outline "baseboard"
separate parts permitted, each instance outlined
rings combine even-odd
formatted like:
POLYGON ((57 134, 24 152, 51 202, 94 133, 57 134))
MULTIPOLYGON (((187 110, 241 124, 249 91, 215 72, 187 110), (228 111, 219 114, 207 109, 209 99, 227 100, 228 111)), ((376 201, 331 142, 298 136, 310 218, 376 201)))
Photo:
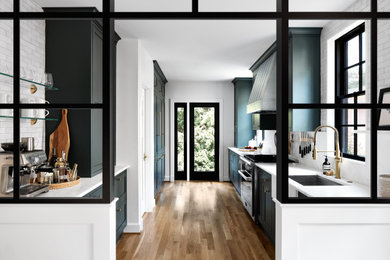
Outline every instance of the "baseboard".
POLYGON ((140 222, 142 223, 127 223, 126 227, 124 229, 123 233, 140 233, 143 229, 143 221, 140 222))
POLYGON ((164 176, 164 181, 170 181, 170 177, 168 176, 164 176))

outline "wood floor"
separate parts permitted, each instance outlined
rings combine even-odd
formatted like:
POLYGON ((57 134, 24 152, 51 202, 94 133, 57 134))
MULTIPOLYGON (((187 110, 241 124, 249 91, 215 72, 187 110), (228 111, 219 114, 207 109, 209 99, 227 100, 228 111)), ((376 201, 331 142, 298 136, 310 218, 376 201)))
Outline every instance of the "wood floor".
POLYGON ((148 260, 157 259, 181 260, 186 259, 199 259, 203 260, 232 259, 236 260, 247 259, 274 259, 274 247, 259 227, 251 220, 233 187, 230 183, 210 182, 192 182, 178 181, 174 183, 165 183, 157 200, 155 210, 151 213, 146 213, 144 217, 144 231, 140 234, 123 234, 117 246, 117 260, 132 259, 148 260))

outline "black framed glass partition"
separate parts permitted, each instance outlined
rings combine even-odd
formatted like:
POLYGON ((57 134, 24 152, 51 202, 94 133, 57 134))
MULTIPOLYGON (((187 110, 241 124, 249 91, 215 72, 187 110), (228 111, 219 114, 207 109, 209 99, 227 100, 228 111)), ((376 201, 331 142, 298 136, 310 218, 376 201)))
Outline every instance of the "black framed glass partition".
MULTIPOLYGON (((390 107, 385 90, 382 91, 383 100, 379 101, 380 89, 386 89, 386 78, 381 84, 380 77, 380 67, 386 69, 387 55, 380 55, 380 51, 386 49, 378 43, 387 41, 381 35, 382 27, 381 22, 386 23, 390 16, 386 11, 387 7, 386 1, 371 0, 361 7, 353 9, 337 8, 333 10, 328 8, 306 9, 288 8, 293 6, 293 0, 277 0, 275 11, 245 9, 239 12, 226 11, 204 10, 200 9, 200 1, 193 0, 190 13, 185 6, 178 13, 168 12, 141 12, 137 10, 126 12, 114 12, 114 0, 103 1, 101 12, 74 12, 70 10, 59 10, 51 12, 21 12, 21 1, 13 0, 13 12, 2 11, 0 18, 2 22, 11 21, 12 25, 13 49, 13 61, 10 65, 13 69, 9 68, 10 76, 8 80, 12 80, 13 87, 12 102, 0 102, 0 111, 8 110, 10 117, 3 120, 12 121, 13 143, 17 148, 21 140, 21 128, 22 124, 20 118, 34 112, 23 112, 36 109, 40 113, 51 109, 59 111, 63 108, 85 110, 100 110, 102 114, 102 142, 103 194, 101 199, 79 199, 61 198, 42 200, 24 198, 19 196, 20 186, 20 173, 21 165, 18 159, 14 161, 14 190, 12 198, 0 198, 1 202, 24 203, 28 202, 51 203, 107 203, 112 200, 113 146, 112 138, 113 122, 113 90, 111 86, 110 58, 112 54, 113 28, 114 19, 136 19, 205 20, 209 19, 232 20, 277 20, 277 151, 278 155, 277 164, 277 199, 283 203, 388 203, 387 195, 378 196, 378 174, 386 175, 386 168, 382 168, 385 164, 379 156, 383 151, 380 145, 387 140, 387 112, 390 107), (365 157, 369 149, 369 190, 370 196, 356 197, 301 198, 289 196, 289 176, 288 151, 290 131, 289 116, 293 110, 297 111, 304 110, 332 110, 339 111, 345 109, 349 111, 364 110, 370 119, 365 126, 369 131, 365 131, 365 140, 370 140, 369 147, 365 151, 365 157), (31 81, 37 83, 31 75, 36 73, 24 72, 20 65, 22 53, 21 35, 23 20, 57 20, 98 19, 102 21, 102 102, 76 102, 66 101, 50 103, 30 102, 23 102, 21 95, 22 89, 21 76, 30 74, 31 81), (365 102, 318 102, 314 101, 302 102, 295 102, 287 95, 289 88, 289 74, 292 62, 289 53, 290 21, 298 20, 305 21, 319 20, 365 21, 365 29, 370 31, 366 36, 369 41, 367 48, 367 54, 371 58, 366 62, 366 70, 371 72, 365 78, 370 83, 365 85, 366 89, 375 94, 367 94, 365 102)), ((359 119, 339 126, 354 128, 351 134, 347 131, 345 135, 347 148, 350 143, 348 138, 353 139, 353 149, 358 151, 360 130, 359 119)), ((12 154, 14 158, 19 158, 21 154, 19 149, 13 149, 12 154)), ((36 117, 25 116, 30 120, 36 117)), ((351 117, 345 117, 343 121, 347 120, 351 117)), ((54 89, 56 80, 53 76, 54 82, 54 89)), ((317 112, 312 115, 322 114, 317 112)), ((354 118, 357 113, 352 113, 354 118)), ((364 79, 358 78, 359 82, 364 79)))
POLYGON ((0 15, 0 25, 3 30, 0 72, 1 94, 0 108, 2 159, 0 203, 110 203, 113 199, 113 126, 114 86, 112 80, 112 76, 113 24, 108 15, 113 9, 113 1, 107 1, 103 8, 87 7, 43 8, 31 1, 10 1, 13 5, 13 12, 6 13, 4 9, 0 15), (103 187, 95 197, 86 194, 99 184, 103 187), (59 189, 60 186, 68 187, 79 185, 76 189, 59 189), (80 177, 85 180, 80 186, 80 177), (89 186, 84 192, 85 185, 89 186))

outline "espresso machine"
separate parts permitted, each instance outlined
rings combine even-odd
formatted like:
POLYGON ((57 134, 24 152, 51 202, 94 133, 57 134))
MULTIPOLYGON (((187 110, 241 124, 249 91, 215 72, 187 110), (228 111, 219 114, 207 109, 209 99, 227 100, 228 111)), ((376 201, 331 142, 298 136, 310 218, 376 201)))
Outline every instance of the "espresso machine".
MULTIPOLYGON (((42 150, 37 150, 35 151, 25 151, 20 153, 20 190, 19 188, 20 197, 33 197, 44 192, 49 192, 49 185, 31 184, 30 180, 36 178, 36 169, 41 165, 47 160, 46 153, 42 150)), ((14 179, 13 152, 5 151, 0 153, 0 193, 4 196, 12 196, 14 179)))

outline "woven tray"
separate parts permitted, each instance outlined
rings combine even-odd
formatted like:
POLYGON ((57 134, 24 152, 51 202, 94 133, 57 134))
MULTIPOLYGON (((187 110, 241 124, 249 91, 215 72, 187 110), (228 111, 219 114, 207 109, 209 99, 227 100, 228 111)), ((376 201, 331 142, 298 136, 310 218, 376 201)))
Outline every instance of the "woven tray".
POLYGON ((77 177, 77 179, 73 181, 60 183, 56 183, 50 184, 50 190, 60 189, 67 188, 74 186, 79 184, 81 180, 80 177, 77 177))

